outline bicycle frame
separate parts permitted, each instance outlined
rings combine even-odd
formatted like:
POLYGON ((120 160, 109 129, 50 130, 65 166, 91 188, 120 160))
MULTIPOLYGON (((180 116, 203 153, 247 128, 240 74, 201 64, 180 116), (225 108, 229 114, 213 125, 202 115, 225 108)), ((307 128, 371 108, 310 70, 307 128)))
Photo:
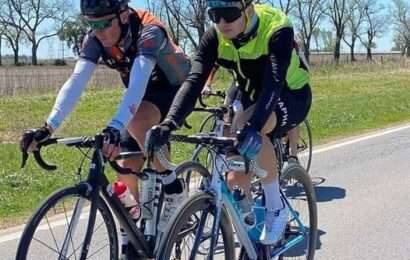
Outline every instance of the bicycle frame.
MULTIPOLYGON (((115 194, 113 193, 112 185, 104 174, 104 166, 102 153, 100 149, 96 149, 93 153, 90 165, 89 173, 87 179, 77 184, 83 191, 84 196, 91 199, 90 218, 94 221, 89 221, 87 229, 93 231, 96 211, 96 201, 98 198, 99 194, 101 194, 113 212, 120 225, 128 235, 129 240, 138 255, 139 259, 149 258, 153 258, 154 246, 148 242, 146 240, 143 233, 139 230, 127 211, 115 194)), ((70 231, 74 232, 82 212, 83 199, 81 198, 76 204, 73 217, 69 227, 70 231)), ((83 246, 82 256, 86 256, 87 252, 87 246, 91 239, 92 232, 89 232, 85 239, 83 246)), ((68 241, 70 234, 65 239, 63 249, 68 251, 68 241)))
MULTIPOLYGON (((211 182, 209 186, 205 188, 205 192, 212 194, 215 199, 215 205, 216 211, 215 216, 215 220, 213 224, 212 231, 210 254, 209 259, 213 259, 217 240, 218 240, 218 229, 220 221, 222 206, 224 206, 228 212, 236 232, 239 241, 244 248, 249 258, 255 260, 258 258, 257 251, 257 245, 256 241, 252 240, 248 230, 246 229, 242 219, 237 205, 222 175, 222 173, 229 171, 244 171, 244 166, 237 162, 233 165, 231 162, 227 162, 221 154, 213 152, 212 156, 214 156, 211 182), (221 165, 222 169, 218 169, 221 165)), ((297 236, 286 243, 286 244, 275 247, 271 253, 270 257, 276 257, 293 247, 303 240, 307 233, 307 229, 299 218, 298 214, 291 206, 283 191, 281 190, 282 197, 289 208, 290 214, 292 216, 291 220, 295 220, 298 225, 297 236)), ((193 247, 192 251, 195 252, 200 243, 195 243, 193 247)), ((202 231, 202 226, 197 229, 202 231)), ((206 224, 202 220, 201 225, 206 224)))

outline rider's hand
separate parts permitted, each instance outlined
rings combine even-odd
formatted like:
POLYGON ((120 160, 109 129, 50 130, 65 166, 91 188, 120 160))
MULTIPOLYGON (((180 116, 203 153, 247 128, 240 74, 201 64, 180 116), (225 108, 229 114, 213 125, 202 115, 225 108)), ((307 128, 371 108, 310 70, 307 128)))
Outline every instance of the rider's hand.
POLYGON ((37 151, 38 149, 38 144, 39 144, 46 141, 51 137, 52 131, 51 127, 50 127, 46 125, 45 126, 35 129, 31 129, 24 132, 20 141, 20 147, 21 151, 26 152, 30 152, 37 151))
POLYGON ((258 154, 262 147, 262 138, 260 134, 254 129, 248 125, 247 125, 241 130, 237 131, 236 136, 237 134, 237 143, 236 148, 241 155, 247 158, 252 159, 256 159, 257 154, 258 154))
POLYGON ((121 135, 119 130, 115 128, 108 126, 102 132, 104 136, 103 149, 102 148, 103 155, 111 161, 112 161, 117 157, 121 150, 120 145, 120 140, 121 135))
POLYGON ((201 92, 202 97, 205 98, 210 97, 208 96, 212 93, 212 89, 210 85, 205 85, 201 92))
POLYGON ((148 151, 157 149, 165 145, 169 142, 169 137, 170 139, 171 132, 177 129, 177 127, 174 122, 165 120, 165 121, 158 125, 152 127, 148 132, 146 136, 145 149, 148 151))

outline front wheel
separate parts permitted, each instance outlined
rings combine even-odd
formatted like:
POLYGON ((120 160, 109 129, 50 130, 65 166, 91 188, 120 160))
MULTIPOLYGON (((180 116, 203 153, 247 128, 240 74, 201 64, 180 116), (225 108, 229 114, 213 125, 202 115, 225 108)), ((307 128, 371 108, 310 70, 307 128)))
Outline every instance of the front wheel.
POLYGON ((166 235, 162 240, 160 247, 159 254, 157 259, 163 260, 174 259, 182 260, 189 259, 208 259, 209 253, 213 252, 215 256, 224 256, 224 260, 230 260, 235 259, 235 253, 233 232, 231 222, 230 224, 228 213, 222 208, 220 222, 217 227, 216 248, 211 248, 212 228, 215 220, 214 216, 216 211, 213 202, 213 197, 205 192, 199 192, 188 199, 179 210, 172 220, 170 225, 165 233, 166 235))
POLYGON ((64 188, 54 193, 46 199, 32 216, 27 223, 18 246, 17 256, 16 260, 23 260, 46 259, 50 260, 57 259, 101 259, 118 260, 118 241, 115 223, 111 213, 105 202, 99 196, 92 201, 84 195, 84 190, 80 184, 79 186, 64 188))

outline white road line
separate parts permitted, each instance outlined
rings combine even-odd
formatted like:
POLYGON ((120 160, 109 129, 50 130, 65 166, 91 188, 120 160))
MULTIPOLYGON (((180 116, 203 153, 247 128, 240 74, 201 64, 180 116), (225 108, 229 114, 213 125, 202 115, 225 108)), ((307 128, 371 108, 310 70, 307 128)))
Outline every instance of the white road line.
POLYGON ((401 131, 410 128, 410 124, 406 124, 398 127, 389 128, 384 130, 378 131, 372 134, 367 134, 364 136, 360 137, 356 137, 353 139, 346 141, 339 142, 335 144, 331 145, 326 145, 322 148, 313 149, 313 154, 317 154, 349 145, 375 138, 389 134, 401 131))
MULTIPOLYGON (((401 131, 410 128, 410 124, 406 124, 404 125, 383 130, 377 132, 372 134, 368 134, 364 136, 355 138, 351 140, 346 141, 342 141, 342 142, 330 145, 325 145, 325 147, 319 148, 313 150, 313 154, 317 154, 332 150, 349 145, 367 140, 374 138, 401 131)), ((17 231, 19 232, 14 232, 1 236, 0 237, 0 244, 8 241, 13 240, 20 238, 22 231, 17 231)), ((58 220, 57 222, 52 225, 55 226, 62 225, 65 223, 60 223, 58 220)), ((8 233, 7 230, 3 230, 2 233, 8 233)), ((12 230, 16 230, 15 226, 14 228, 9 229, 12 230)), ((25 225, 21 226, 21 230, 22 230, 24 226, 25 225)), ((84 217, 83 215, 82 218, 84 217)))

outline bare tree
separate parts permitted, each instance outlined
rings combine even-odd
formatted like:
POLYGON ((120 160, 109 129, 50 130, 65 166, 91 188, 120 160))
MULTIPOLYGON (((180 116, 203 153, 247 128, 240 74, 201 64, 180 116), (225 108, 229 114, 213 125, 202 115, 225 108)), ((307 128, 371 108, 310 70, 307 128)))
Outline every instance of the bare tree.
POLYGON ((294 4, 294 0, 263 0, 259 1, 255 1, 257 2, 264 3, 268 3, 275 7, 280 7, 280 8, 284 13, 289 14, 293 10, 295 6, 294 4))
POLYGON ((12 49, 14 56, 14 64, 19 66, 19 55, 20 45, 21 41, 24 36, 23 30, 24 26, 22 19, 17 15, 12 6, 10 0, 4 0, 0 2, 0 23, 4 29, 3 33, 4 37, 7 41, 7 45, 12 49))
POLYGON ((68 17, 67 13, 72 10, 70 1, 58 0, 6 0, 10 2, 19 19, 21 19, 23 26, 18 26, 24 32, 32 46, 31 48, 32 56, 32 64, 37 66, 37 51, 42 40, 58 35, 57 34, 61 28, 62 20, 63 19, 68 17))
POLYGON ((343 39, 346 44, 350 49, 350 54, 352 62, 356 61, 355 55, 355 51, 356 43, 360 34, 361 25, 363 24, 364 20, 364 0, 349 0, 347 6, 347 17, 346 30, 343 39))
POLYGON ((202 37, 205 32, 206 26, 206 0, 163 0, 168 12, 173 16, 194 48, 197 49, 199 41, 202 37))
POLYGON ((347 22, 346 15, 346 0, 329 0, 327 5, 326 12, 328 16, 329 16, 333 25, 335 29, 335 37, 336 35, 335 43, 334 56, 334 60, 337 64, 339 62, 340 56, 341 41, 343 37, 345 30, 346 20, 347 22))
POLYGON ((394 19, 395 33, 395 37, 394 41, 395 41, 397 47, 401 48, 403 55, 406 54, 407 57, 410 57, 410 3, 403 0, 393 0, 393 5, 392 16, 394 19))
POLYGON ((301 0, 296 0, 296 16, 300 25, 300 33, 303 43, 303 48, 307 59, 309 62, 311 39, 314 33, 316 27, 318 26, 319 22, 323 16, 323 8, 324 0, 313 0, 309 1, 301 0))
POLYGON ((383 5, 378 5, 378 0, 366 0, 364 4, 364 21, 365 37, 359 34, 359 38, 361 42, 365 47, 367 52, 367 60, 372 60, 372 48, 375 48, 375 38, 380 37, 386 28, 388 18, 383 15, 384 9, 383 5))

